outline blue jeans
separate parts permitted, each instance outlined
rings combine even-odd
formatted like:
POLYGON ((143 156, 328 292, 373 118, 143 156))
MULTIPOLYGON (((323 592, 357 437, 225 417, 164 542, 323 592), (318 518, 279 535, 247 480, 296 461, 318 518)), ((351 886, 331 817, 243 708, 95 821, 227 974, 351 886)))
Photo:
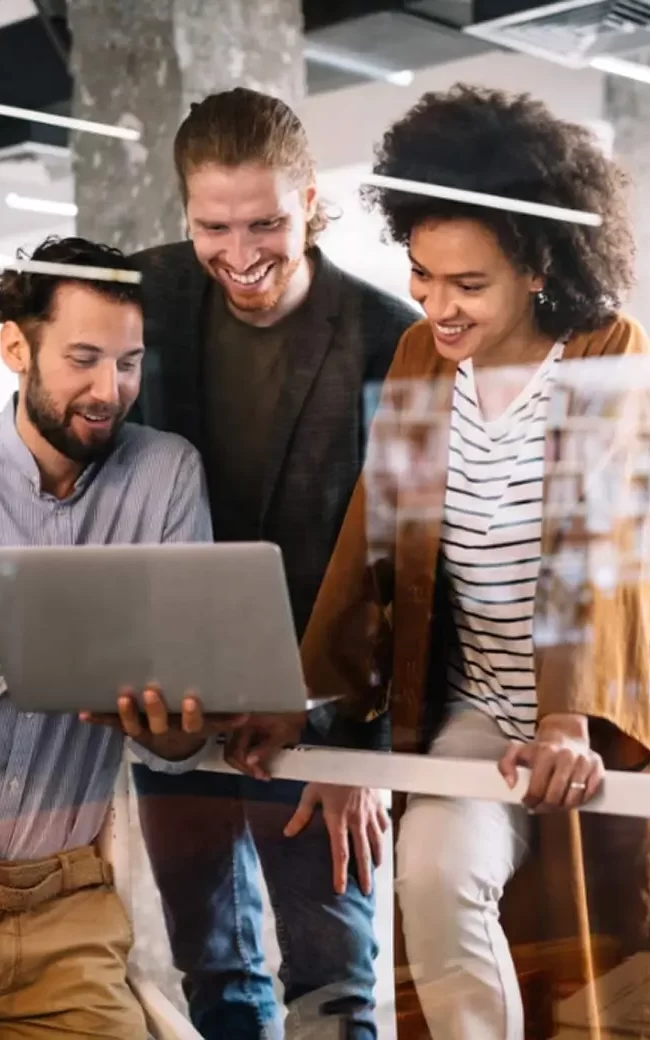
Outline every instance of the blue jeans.
POLYGON ((337 1040, 374 1040, 374 961, 378 952, 373 932, 374 899, 363 896, 357 883, 354 862, 346 895, 338 896, 333 891, 329 838, 320 812, 299 837, 285 839, 282 832, 301 795, 303 785, 286 781, 257 782, 247 777, 197 771, 178 778, 152 772, 143 766, 134 766, 141 821, 156 881, 161 893, 174 962, 184 976, 184 987, 193 1024, 206 1040, 280 1040, 286 1034, 265 960, 262 942, 263 911, 258 878, 261 863, 274 913, 281 956, 280 977, 288 1010, 286 1036, 293 1040, 322 1035, 326 1019, 320 1018, 320 1033, 315 1027, 318 1016, 328 1016, 337 1040))

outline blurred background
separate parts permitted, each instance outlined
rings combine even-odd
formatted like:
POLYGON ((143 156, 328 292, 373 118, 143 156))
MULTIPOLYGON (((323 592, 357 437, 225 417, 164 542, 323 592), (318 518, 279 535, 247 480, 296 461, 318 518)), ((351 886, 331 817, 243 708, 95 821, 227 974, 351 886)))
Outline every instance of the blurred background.
MULTIPOLYGON (((402 296, 407 293, 406 264, 400 248, 381 244, 379 219, 364 212, 357 197, 360 180, 371 161, 373 147, 388 124, 426 91, 443 89, 460 80, 515 91, 530 91, 547 102, 557 115, 592 126, 634 174, 637 184, 636 227, 641 285, 650 264, 650 217, 641 202, 650 173, 650 147, 646 130, 650 115, 650 0, 578 0, 541 4, 511 0, 263 0, 87 0, 0 0, 0 261, 32 248, 48 234, 80 233, 131 249, 181 237, 185 231, 171 161, 172 138, 191 101, 240 83, 281 95, 296 107, 304 120, 319 167, 321 190, 339 216, 328 231, 322 245, 338 264, 402 296), (71 116, 108 125, 107 133, 123 132, 127 138, 77 131, 54 125, 57 116, 71 116), (36 110, 44 121, 16 117, 12 109, 36 110)), ((641 291, 631 303, 632 312, 648 323, 650 308, 641 291)), ((11 389, 4 371, 0 377, 0 398, 11 389)))
MULTIPOLYGON (((336 215, 320 244, 340 266, 406 299, 409 266, 401 248, 383 243, 380 219, 363 211, 358 191, 382 132, 426 91, 446 89, 458 81, 537 95, 560 117, 593 127, 606 151, 617 156, 633 175, 638 287, 626 309, 650 328, 650 207, 644 204, 650 189, 650 0, 564 0, 548 4, 517 0, 100 0, 0 0, 0 267, 22 249, 29 252, 48 235, 79 234, 132 250, 185 237, 184 221, 172 163, 172 140, 192 101, 239 84, 282 96, 295 107, 305 124, 318 167, 321 193, 336 215), (60 117, 82 120, 75 129, 60 125, 60 117)), ((156 896, 136 827, 132 828, 137 954, 181 1007, 180 992, 170 965, 156 896)), ((391 869, 388 865, 379 873, 380 1004, 386 1013, 380 1036, 392 1037, 391 869)), ((0 406, 14 389, 11 375, 0 365, 0 406)), ((274 967, 278 957, 268 920, 269 956, 274 967)))

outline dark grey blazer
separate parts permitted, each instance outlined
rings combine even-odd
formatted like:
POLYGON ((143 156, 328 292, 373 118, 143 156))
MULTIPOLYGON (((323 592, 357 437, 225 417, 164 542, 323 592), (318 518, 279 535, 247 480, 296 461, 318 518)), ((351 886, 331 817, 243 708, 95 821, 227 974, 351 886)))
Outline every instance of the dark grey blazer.
MULTIPOLYGON (((297 633, 302 636, 363 461, 366 434, 372 407, 372 388, 384 379, 402 332, 418 317, 414 310, 403 302, 339 270, 316 249, 316 272, 301 324, 296 327, 289 378, 283 390, 268 451, 259 534, 282 548, 297 633)), ((143 385, 136 417, 152 427, 177 432, 203 451, 202 396, 201 392, 202 316, 209 280, 196 260, 191 242, 149 249, 133 258, 143 273, 146 354, 143 385)), ((375 742, 367 728, 332 726, 333 713, 319 711, 312 719, 328 742, 354 745, 375 742)))

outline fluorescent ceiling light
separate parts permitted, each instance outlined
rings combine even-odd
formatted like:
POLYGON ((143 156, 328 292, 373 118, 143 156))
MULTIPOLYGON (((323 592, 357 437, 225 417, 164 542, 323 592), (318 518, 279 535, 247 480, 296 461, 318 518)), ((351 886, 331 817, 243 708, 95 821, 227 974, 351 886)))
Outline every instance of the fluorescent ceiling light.
POLYGON ((59 276, 93 280, 139 284, 142 279, 141 272, 135 271, 42 261, 24 260, 13 258, 8 258, 8 262, 4 262, 4 268, 21 272, 59 276))
POLYGON ((140 139, 140 132, 131 128, 95 122, 49 113, 12 106, 0 104, 0 116, 19 119, 72 129, 125 140, 136 141, 140 139))
POLYGON ((611 56, 603 55, 591 58, 590 65, 594 68, 603 72, 619 76, 640 82, 650 84, 650 67, 642 64, 611 56))
POLYGON ((35 198, 25 197, 12 192, 7 195, 5 201, 7 206, 13 209, 62 216, 75 217, 78 212, 78 206, 74 203, 35 198))
POLYGON ((384 76, 386 82, 399 86, 406 87, 412 84, 414 80, 414 74, 412 70, 405 69, 405 70, 386 72, 384 76))
POLYGON ((598 214, 580 210, 568 209, 540 203, 451 187, 392 177, 371 174, 362 177, 362 183, 382 188, 444 199, 467 204, 491 208, 591 226, 600 226, 603 218, 598 214))
POLYGON ((317 43, 309 42, 304 46, 304 55, 306 59, 325 66, 345 71, 373 80, 383 81, 398 86, 405 87, 410 85, 414 78, 414 73, 409 69, 397 70, 368 61, 364 57, 352 52, 331 48, 317 43))

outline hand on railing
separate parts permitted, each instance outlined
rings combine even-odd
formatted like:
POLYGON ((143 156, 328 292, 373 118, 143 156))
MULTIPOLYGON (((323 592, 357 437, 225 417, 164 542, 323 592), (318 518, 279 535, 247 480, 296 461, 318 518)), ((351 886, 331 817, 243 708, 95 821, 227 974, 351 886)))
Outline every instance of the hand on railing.
POLYGON ((256 779, 265 781, 271 779, 270 767, 274 759, 283 748, 297 744, 306 722, 306 713, 251 714, 242 725, 237 727, 226 742, 225 753, 226 762, 234 768, 256 779))
POLYGON ((499 770, 511 789, 517 784, 517 766, 525 766, 531 770, 528 787, 522 803, 528 808, 538 812, 577 809, 593 798, 601 788, 604 776, 603 759, 589 747, 588 719, 584 716, 555 714, 547 716, 541 720, 534 740, 528 744, 512 743, 499 763, 499 770))

